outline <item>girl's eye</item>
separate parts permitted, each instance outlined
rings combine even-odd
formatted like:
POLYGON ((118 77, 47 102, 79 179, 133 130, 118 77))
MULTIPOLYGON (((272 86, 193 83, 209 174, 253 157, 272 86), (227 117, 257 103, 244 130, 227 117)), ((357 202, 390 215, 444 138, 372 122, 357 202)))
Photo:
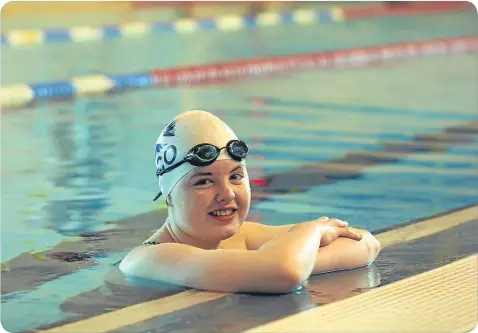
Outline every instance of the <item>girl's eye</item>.
POLYGON ((203 179, 199 180, 196 184, 195 182, 195 185, 206 185, 210 183, 211 181, 208 179, 203 179))
POLYGON ((242 174, 238 173, 237 173, 231 176, 232 181, 233 180, 241 180, 245 177, 242 174))

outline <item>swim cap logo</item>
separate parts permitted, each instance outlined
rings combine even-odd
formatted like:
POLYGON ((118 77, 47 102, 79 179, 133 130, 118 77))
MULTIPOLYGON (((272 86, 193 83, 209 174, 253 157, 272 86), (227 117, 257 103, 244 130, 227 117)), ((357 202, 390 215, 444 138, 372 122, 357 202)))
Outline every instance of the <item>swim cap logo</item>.
POLYGON ((165 165, 170 166, 172 164, 173 164, 176 159, 177 155, 177 149, 175 145, 160 144, 156 144, 156 165, 158 169, 156 170, 160 171, 166 169, 165 165), (164 164, 159 168, 159 163, 164 160, 164 164), (166 147, 164 150, 162 148, 166 147), (162 150, 164 152, 161 154, 162 150))
POLYGON ((160 155, 159 153, 160 153, 163 148, 167 146, 167 144, 156 144, 155 153, 156 151, 156 165, 158 165, 159 161, 161 161, 163 159, 160 155))
POLYGON ((176 132, 176 120, 174 120, 169 124, 168 124, 166 128, 163 131, 162 135, 165 136, 175 136, 176 132))
MULTIPOLYGON (((165 165, 169 166, 175 162, 177 155, 177 149, 175 145, 169 145, 166 143, 157 143, 155 148, 156 156, 156 165, 159 170, 165 170, 165 165), (164 164, 159 168, 160 161, 164 161, 164 164)), ((176 132, 176 120, 172 120, 166 127, 162 132, 161 135, 166 137, 170 137, 175 136, 176 132)))

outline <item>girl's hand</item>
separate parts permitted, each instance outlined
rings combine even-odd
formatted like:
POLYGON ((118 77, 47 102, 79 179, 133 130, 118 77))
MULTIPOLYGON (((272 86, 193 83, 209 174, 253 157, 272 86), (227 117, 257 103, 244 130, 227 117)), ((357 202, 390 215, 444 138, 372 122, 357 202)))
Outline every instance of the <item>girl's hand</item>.
POLYGON ((344 237, 356 240, 361 240, 362 236, 361 234, 352 230, 348 228, 348 222, 337 219, 330 219, 324 216, 314 221, 320 225, 320 227, 322 236, 320 244, 320 248, 331 243, 339 237, 344 237))

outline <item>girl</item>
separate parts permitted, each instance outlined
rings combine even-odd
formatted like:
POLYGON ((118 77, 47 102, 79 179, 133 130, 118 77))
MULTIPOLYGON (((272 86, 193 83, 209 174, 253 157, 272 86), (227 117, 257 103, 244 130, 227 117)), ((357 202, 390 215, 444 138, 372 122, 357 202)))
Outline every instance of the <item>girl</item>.
POLYGON ((247 144, 239 139, 225 123, 210 113, 203 111, 189 111, 181 114, 168 124, 157 139, 155 161, 160 192, 154 200, 164 195, 168 208, 168 217, 164 225, 140 246, 131 251, 122 261, 119 268, 127 276, 151 279, 172 284, 211 291, 232 292, 286 293, 301 287, 312 274, 354 268, 369 265, 374 261, 380 250, 380 244, 369 232, 348 227, 347 222, 326 217, 293 225, 274 226, 244 221, 249 209, 251 198, 251 189, 245 162, 248 152, 247 144))

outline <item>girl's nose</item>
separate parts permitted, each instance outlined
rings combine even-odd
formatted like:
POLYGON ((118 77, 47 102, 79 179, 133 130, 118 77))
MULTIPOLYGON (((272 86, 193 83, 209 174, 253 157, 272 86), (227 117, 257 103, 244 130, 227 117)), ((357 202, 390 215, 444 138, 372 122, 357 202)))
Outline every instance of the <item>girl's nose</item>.
POLYGON ((235 194, 230 184, 228 184, 221 186, 218 190, 217 197, 217 201, 220 202, 228 202, 232 201, 235 197, 235 194))

